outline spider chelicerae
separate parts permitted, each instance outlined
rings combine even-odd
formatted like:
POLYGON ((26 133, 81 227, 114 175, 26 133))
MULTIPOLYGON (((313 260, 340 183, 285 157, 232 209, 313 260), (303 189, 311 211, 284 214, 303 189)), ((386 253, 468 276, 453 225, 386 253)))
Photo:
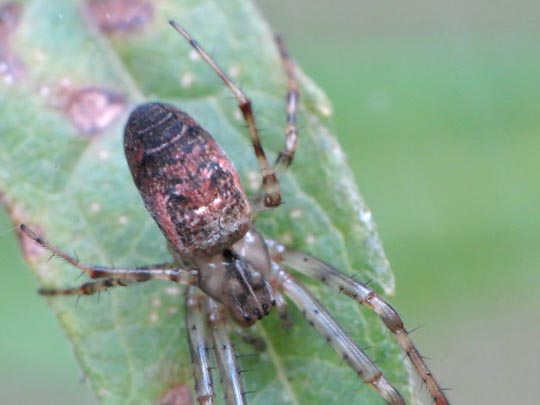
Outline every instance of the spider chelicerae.
MULTIPOLYGON (((289 325, 285 296, 297 306, 308 321, 364 381, 375 389, 389 404, 404 404, 403 398, 369 357, 347 335, 315 297, 288 272, 287 268, 324 283, 375 311, 393 334, 427 388, 436 404, 447 404, 448 400, 410 338, 397 312, 368 286, 355 280, 309 254, 291 249, 258 233, 253 226, 255 213, 280 206, 281 198, 278 176, 284 173, 293 160, 297 144, 296 118, 299 93, 293 63, 282 41, 278 38, 277 43, 288 79, 287 106, 287 123, 285 145, 273 166, 269 164, 260 141, 250 100, 228 77, 184 28, 170 20, 171 26, 182 35, 219 76, 235 97, 246 123, 262 177, 263 192, 257 197, 248 200, 233 165, 215 140, 187 114, 172 105, 156 102, 139 105, 131 114, 125 127, 124 144, 128 164, 145 206, 163 232, 174 259, 172 263, 132 268, 114 268, 85 264, 44 240, 24 224, 20 226, 23 233, 45 248, 83 271, 95 281, 73 288, 39 290, 42 295, 88 295, 117 286, 123 286, 152 279, 165 279, 188 286, 186 293, 186 326, 193 366, 196 400, 201 404, 212 404, 215 398, 208 348, 212 346, 227 404, 246 404, 245 392, 229 331, 231 323, 247 328, 276 309, 285 327, 289 325)), ((263 346, 256 337, 240 334, 256 346, 263 346)))

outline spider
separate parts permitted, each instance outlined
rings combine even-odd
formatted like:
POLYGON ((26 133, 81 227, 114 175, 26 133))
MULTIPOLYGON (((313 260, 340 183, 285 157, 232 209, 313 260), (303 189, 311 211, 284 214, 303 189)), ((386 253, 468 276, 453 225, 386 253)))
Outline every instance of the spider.
MULTIPOLYGON (((295 279, 289 269, 324 283, 376 312, 391 332, 412 363, 437 405, 448 404, 446 396, 411 340, 398 313, 372 289, 307 253, 290 249, 278 242, 264 237, 254 229, 254 217, 257 212, 278 207, 282 201, 278 177, 285 172, 293 160, 298 139, 296 121, 299 92, 293 63, 283 42, 275 38, 289 83, 286 99, 287 123, 285 145, 274 164, 270 165, 261 144, 250 100, 182 26, 171 20, 170 25, 187 40, 205 62, 209 64, 235 97, 246 124, 262 176, 262 193, 250 200, 243 189, 235 168, 218 144, 193 118, 174 106, 158 102, 150 102, 137 106, 128 118, 124 133, 124 148, 131 174, 145 206, 165 236, 174 262, 133 268, 113 268, 86 264, 46 241, 25 225, 21 225, 22 232, 37 243, 97 280, 72 288, 41 289, 40 293, 47 296, 70 295, 88 295, 117 286, 125 286, 154 279, 166 279, 186 286, 186 326, 193 367, 196 397, 199 404, 213 404, 215 397, 208 348, 212 346, 227 404, 246 404, 245 392, 234 349, 229 336, 231 324, 247 328, 276 309, 285 327, 289 324, 285 297, 295 304, 308 321, 363 380, 374 388, 388 404, 404 404, 403 398, 369 357, 348 336, 310 291, 295 279)), ((256 338, 246 333, 240 335, 256 346, 263 346, 256 338)))

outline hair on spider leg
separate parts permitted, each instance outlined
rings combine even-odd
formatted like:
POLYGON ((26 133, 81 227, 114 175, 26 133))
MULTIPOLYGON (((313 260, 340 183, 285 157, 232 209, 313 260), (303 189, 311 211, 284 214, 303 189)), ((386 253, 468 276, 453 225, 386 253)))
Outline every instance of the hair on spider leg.
MULTIPOLYGON (((360 273, 361 272, 356 272, 349 276, 351 279, 356 281, 355 279, 360 273)), ((307 258, 304 258, 306 262, 308 261, 307 258)))
POLYGON ((379 366, 380 366, 381 369, 384 369, 387 365, 388 367, 388 362, 392 361, 393 360, 387 357, 388 356, 384 356, 380 358, 374 357, 372 359, 373 363, 379 366))
POLYGON ((273 130, 273 127, 269 126, 263 126, 259 125, 258 124, 257 129, 260 135, 267 133, 273 130))
MULTIPOLYGON (((236 341, 232 341, 232 339, 229 344, 230 347, 234 348, 241 342, 236 341)), ((226 345, 224 343, 223 348, 224 350, 226 345)))
POLYGON ((252 369, 239 369, 236 371, 240 374, 244 374, 250 372, 256 371, 258 369, 254 368, 250 368, 252 369))
MULTIPOLYGON (((78 275, 74 278, 74 281, 77 281, 78 280, 86 274, 85 272, 81 271, 80 271, 78 275)), ((54 253, 55 255, 57 254, 55 253, 54 253)), ((62 259, 61 257, 60 259, 62 259)))
POLYGON ((247 391, 242 391, 242 395, 248 395, 253 394, 257 392, 256 390, 245 390, 247 391))
MULTIPOLYGON (((1 232, 0 233, 0 237, 2 237, 12 232, 13 231, 18 229, 20 227, 17 225, 15 225, 1 232)), ((2 200, 0 194, 0 201, 2 200)))
POLYGON ((418 330, 424 327, 425 326, 424 324, 420 324, 420 325, 415 327, 411 329, 407 329, 407 331, 405 331, 409 334, 412 334, 418 330))
MULTIPOLYGON (((235 96, 227 93, 227 94, 220 95, 219 98, 223 100, 230 101, 234 101, 236 100, 235 96)), ((242 125, 246 125, 245 122, 244 124, 240 124, 242 125)))
POLYGON ((366 346, 361 346, 361 349, 364 351, 368 351, 375 350, 376 348, 376 347, 372 345, 368 345, 366 346))

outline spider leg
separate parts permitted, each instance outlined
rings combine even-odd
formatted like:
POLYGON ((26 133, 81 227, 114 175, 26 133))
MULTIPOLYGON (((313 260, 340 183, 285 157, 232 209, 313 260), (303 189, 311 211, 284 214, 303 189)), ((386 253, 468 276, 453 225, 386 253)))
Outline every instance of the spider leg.
POLYGON ((263 203, 265 207, 275 207, 281 204, 281 196, 279 183, 273 170, 268 161, 260 140, 257 127, 250 100, 244 93, 227 75, 186 30, 173 20, 168 21, 172 27, 183 36, 205 61, 217 74, 235 97, 245 120, 253 147, 257 158, 262 177, 262 182, 265 192, 263 203))
POLYGON ((242 380, 241 375, 233 345, 229 337, 229 331, 227 326, 228 314, 223 306, 219 304, 211 298, 207 296, 206 303, 206 310, 208 314, 208 320, 213 343, 214 351, 220 376, 226 405, 239 405, 246 404, 245 393, 242 380))
MULTIPOLYGON (((31 239, 55 255, 60 257, 75 267, 80 269, 93 279, 100 278, 108 278, 121 279, 127 283, 126 279, 130 279, 134 282, 143 282, 152 279, 167 279, 181 284, 190 285, 197 284, 198 272, 194 270, 186 270, 181 268, 175 267, 178 264, 162 264, 138 267, 129 269, 121 268, 114 268, 101 266, 91 265, 81 262, 75 257, 69 255, 60 249, 50 244, 44 239, 38 235, 25 225, 21 223, 20 228, 23 233, 31 239)), ((103 285, 97 285, 98 291, 103 285)), ((116 285, 120 285, 119 281, 116 285)))
POLYGON ((203 305, 206 297, 197 287, 188 287, 185 304, 186 308, 186 318, 185 318, 187 333, 194 373, 195 388, 197 403, 201 405, 210 405, 214 403, 215 394, 213 388, 213 383, 210 364, 209 363, 209 348, 207 330, 206 310, 203 305))
POLYGON ((136 282, 143 282, 148 280, 139 280, 128 277, 123 277, 121 278, 106 278, 93 282, 87 282, 77 287, 63 288, 40 288, 37 292, 41 295, 47 296, 70 295, 89 295, 118 286, 127 286, 136 282))
POLYGON ((293 161, 297 145, 298 136, 297 125, 297 111, 300 95, 296 78, 294 71, 294 64, 281 37, 276 37, 276 41, 287 77, 288 81, 288 89, 286 97, 286 134, 284 147, 278 156, 274 165, 274 171, 278 177, 285 172, 293 161))
POLYGON ((404 405, 405 403, 398 391, 388 382, 381 371, 357 345, 348 337, 346 333, 337 323, 317 299, 306 289, 301 286, 293 277, 280 267, 274 268, 274 276, 278 278, 281 288, 287 296, 301 311, 304 316, 308 321, 327 341, 344 360, 354 369, 364 382, 375 388, 386 401, 388 404, 399 405, 404 405))
POLYGON ((398 313, 373 290, 362 283, 354 280, 340 272, 336 269, 306 253, 287 249, 281 245, 268 241, 275 255, 280 257, 281 262, 307 276, 320 281, 351 297, 359 303, 372 309, 378 314, 384 323, 396 338, 398 343, 411 361, 418 375, 424 382, 435 403, 439 405, 447 405, 449 402, 439 384, 424 361, 418 350, 410 338, 398 313))

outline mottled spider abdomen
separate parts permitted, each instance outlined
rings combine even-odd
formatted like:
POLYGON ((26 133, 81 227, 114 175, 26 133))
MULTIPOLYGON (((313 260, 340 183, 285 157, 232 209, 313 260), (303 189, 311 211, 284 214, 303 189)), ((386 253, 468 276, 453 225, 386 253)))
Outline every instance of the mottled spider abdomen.
POLYGON ((221 252, 243 236, 251 226, 251 209, 235 168, 224 152, 208 132, 187 114, 173 106, 161 103, 146 103, 137 107, 131 114, 125 127, 124 144, 127 160, 135 183, 143 199, 145 206, 159 226, 173 249, 182 256, 207 256, 221 252))

